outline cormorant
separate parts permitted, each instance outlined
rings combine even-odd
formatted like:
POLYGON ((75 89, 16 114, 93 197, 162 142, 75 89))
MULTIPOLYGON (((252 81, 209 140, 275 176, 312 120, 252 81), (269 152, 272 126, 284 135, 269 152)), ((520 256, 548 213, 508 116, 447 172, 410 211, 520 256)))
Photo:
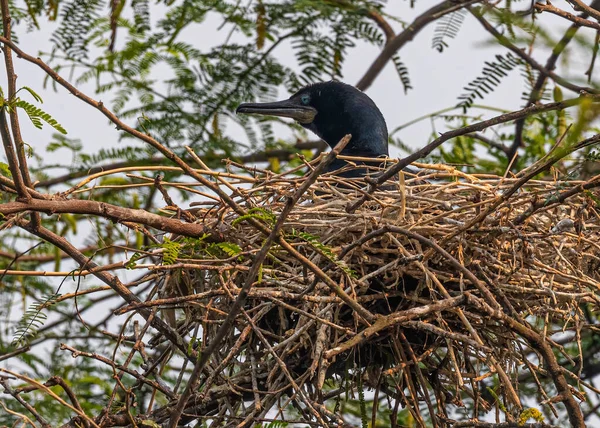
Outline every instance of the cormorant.
MULTIPOLYGON (((388 132, 384 117, 374 102, 366 94, 352 86, 341 82, 332 81, 312 84, 301 89, 286 100, 264 103, 243 103, 236 109, 236 113, 275 116, 292 118, 305 128, 310 130, 326 142, 332 149, 347 134, 351 134, 352 138, 341 154, 348 156, 375 158, 388 156, 388 132)), ((348 178, 364 176, 368 171, 364 168, 357 168, 339 173, 339 176, 348 178)), ((328 166, 328 172, 337 170, 347 165, 346 161, 337 159, 328 166)), ((367 164, 379 167, 381 161, 367 164)))

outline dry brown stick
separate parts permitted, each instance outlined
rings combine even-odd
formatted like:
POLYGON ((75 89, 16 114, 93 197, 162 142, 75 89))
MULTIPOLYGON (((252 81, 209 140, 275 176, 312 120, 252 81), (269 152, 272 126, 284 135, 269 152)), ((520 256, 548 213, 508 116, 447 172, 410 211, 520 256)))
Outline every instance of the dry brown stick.
POLYGON ((436 302, 429 305, 425 305, 393 313, 379 318, 370 326, 361 331, 352 338, 341 344, 324 352, 322 356, 326 359, 330 359, 339 354, 354 348, 382 330, 386 329, 397 324, 401 324, 406 321, 432 313, 450 309, 455 307, 464 302, 464 296, 461 295, 436 302))
POLYGON ((598 175, 584 183, 579 184, 566 191, 564 191, 557 195, 553 195, 545 200, 539 201, 533 201, 528 209, 513 220, 512 223, 518 225, 524 222, 525 220, 538 211, 543 208, 548 208, 555 204, 560 204, 569 198, 590 189, 595 188, 600 186, 600 175, 598 175))
POLYGON ((280 236, 278 243, 289 253, 296 259, 309 269, 322 281, 342 300, 349 306, 359 315, 367 321, 373 321, 376 317, 365 309, 347 294, 341 286, 327 275, 317 266, 297 250, 281 237, 280 236))
POLYGON ((21 354, 29 351, 30 349, 30 344, 26 346, 22 347, 10 352, 4 354, 0 356, 0 361, 6 360, 14 357, 21 354))
MULTIPOLYGON (((337 156, 350 141, 352 135, 346 135, 333 149, 306 179, 297 191, 287 201, 275 224, 254 260, 250 270, 247 274, 246 279, 233 305, 229 308, 229 312, 218 331, 207 348, 202 350, 187 383, 186 387, 170 414, 169 428, 176 428, 188 400, 195 389, 200 374, 214 351, 220 346, 222 341, 229 332, 237 315, 248 297, 248 293, 272 245, 277 239, 288 215, 300 198, 317 179, 325 169, 337 156)), ((370 315, 372 320, 373 315, 363 309, 362 312, 370 315)), ((352 301, 354 305, 363 308, 357 303, 352 301)))
MULTIPOLYGON (((424 396, 427 407, 428 408, 431 420, 433 426, 438 426, 437 415, 431 402, 431 399, 429 395, 426 390, 427 384, 424 377, 420 366, 417 362, 417 358, 411 345, 406 336, 402 330, 400 330, 398 335, 402 342, 401 345, 406 351, 411 362, 413 362, 414 372, 415 372, 424 396)), ((414 395, 415 403, 417 400, 417 394, 414 395)), ((438 401, 438 407, 440 403, 438 401)))
POLYGON ((0 214, 5 216, 28 211, 43 212, 49 214, 63 213, 97 215, 118 223, 125 222, 132 222, 149 226, 162 231, 169 232, 184 236, 199 237, 209 233, 213 239, 220 235, 215 231, 209 230, 201 223, 184 223, 177 219, 165 217, 143 210, 127 208, 103 202, 73 199, 67 200, 50 200, 32 199, 26 202, 10 202, 0 205, 0 214))
MULTIPOLYGON (((19 122, 16 108, 11 108, 10 113, 12 133, 14 140, 20 173, 22 179, 24 184, 23 188, 19 189, 20 196, 29 200, 30 196, 26 187, 31 187, 31 180, 27 164, 27 160, 24 147, 25 145, 21 135, 19 122)), ((4 46, 4 55, 8 84, 8 97, 9 101, 14 101, 16 96, 16 84, 17 76, 15 73, 12 58, 12 53, 10 47, 4 46)), ((3 30, 4 38, 11 39, 11 19, 8 0, 0 0, 0 7, 2 15, 3 30)), ((31 218, 35 223, 39 223, 39 216, 35 214, 31 218)))
MULTIPOLYGON (((164 157, 155 156, 146 159, 142 159, 135 161, 128 161, 116 162, 98 166, 91 167, 87 169, 74 171, 60 176, 41 181, 36 183, 36 187, 50 187, 76 179, 103 172, 109 172, 113 170, 118 170, 136 165, 140 165, 140 169, 143 169, 143 165, 153 165, 155 167, 165 160, 164 157)), ((262 151, 233 158, 242 163, 252 163, 265 162, 269 159, 274 157, 282 160, 287 160, 292 156, 297 154, 299 150, 308 150, 322 147, 325 143, 321 141, 313 140, 311 141, 300 141, 295 143, 292 149, 279 149, 262 151)), ((205 154, 203 160, 208 161, 220 160, 226 161, 224 154, 205 154)))
POLYGON ((462 227, 447 236, 442 242, 446 242, 461 233, 472 228, 475 225, 481 222, 501 204, 505 202, 516 192, 535 176, 547 170, 557 162, 570 154, 581 149, 600 142, 600 134, 597 134, 576 144, 563 148, 559 148, 546 158, 542 158, 543 162, 535 164, 525 170, 525 174, 516 181, 510 188, 506 190, 492 203, 478 215, 467 223, 462 227))
MULTIPOLYGON (((508 398, 520 408, 522 407, 520 400, 512 384, 510 379, 503 368, 501 364, 500 365, 496 358, 493 354, 489 356, 492 365, 498 374, 501 382, 506 389, 508 398)), ((477 343, 484 346, 484 343, 480 336, 470 322, 461 308, 457 307, 455 310, 460 319, 477 343)), ((432 274, 428 268, 424 266, 422 262, 416 262, 420 267, 434 282, 442 293, 442 294, 447 300, 451 297, 449 293, 441 282, 437 278, 436 276, 432 274)), ((429 250, 434 252, 434 249, 429 250)))
POLYGON ((165 388, 157 382, 140 375, 136 370, 127 368, 128 367, 116 363, 113 359, 105 357, 99 354, 90 352, 82 351, 65 344, 61 342, 60 347, 61 350, 65 350, 70 352, 74 358, 81 356, 93 359, 109 366, 115 371, 118 370, 124 373, 126 373, 143 383, 162 392, 167 397, 171 399, 175 398, 172 392, 165 388))
MULTIPOLYGON (((35 387, 49 396, 63 406, 71 410, 76 413, 82 418, 86 421, 92 426, 96 428, 100 428, 92 419, 83 412, 66 402, 56 394, 47 386, 29 377, 4 368, 0 368, 0 373, 5 373, 15 377, 22 381, 27 383, 30 385, 35 387)), ((50 427, 50 425, 41 423, 45 426, 50 427)), ((35 411, 34 415, 38 413, 35 411)))
POLYGON ((593 2, 589 6, 581 0, 566 0, 573 5, 573 2, 576 6, 575 9, 579 8, 582 11, 600 21, 600 11, 596 8, 599 6, 598 2, 593 2))
POLYGON ((296 312, 322 324, 323 325, 327 325, 344 333, 348 335, 353 335, 355 334, 351 329, 336 324, 332 322, 318 316, 319 315, 312 314, 297 307, 288 304, 276 298, 272 297, 271 299, 275 304, 296 312))
MULTIPOLYGON (((231 197, 216 185, 197 172, 171 150, 149 135, 139 131, 123 122, 110 110, 101 101, 97 101, 81 92, 74 86, 63 78, 55 71, 43 61, 28 54, 23 51, 10 40, 4 37, 0 37, 0 42, 9 47, 16 52, 19 57, 38 66, 55 81, 66 89, 72 94, 89 105, 98 110, 121 130, 123 130, 129 134, 150 145, 179 167, 187 174, 192 177, 215 193, 226 203, 240 215, 247 215, 246 211, 239 206, 231 197)), ((262 231, 267 230, 257 221, 252 221, 255 219, 249 219, 250 223, 262 231)))
POLYGON ((369 88, 375 79, 395 53, 411 40, 424 28, 430 23, 445 15, 453 12, 471 4, 477 3, 482 0, 478 0, 454 1, 448 0, 440 3, 429 9, 420 15, 403 31, 386 44, 380 54, 371 65, 364 75, 356 85, 357 88, 364 91, 369 88))
POLYGON ((543 12, 548 12, 566 19, 580 26, 585 27, 592 28, 596 30, 600 30, 600 23, 596 22, 577 16, 562 9, 556 7, 549 3, 543 4, 544 3, 535 2, 534 7, 536 11, 543 12))
POLYGON ((397 174, 405 167, 417 160, 428 155, 443 143, 453 138, 474 132, 480 131, 489 127, 523 118, 539 113, 558 110, 562 110, 582 103, 586 99, 592 99, 595 103, 600 99, 600 95, 591 94, 570 99, 559 102, 530 106, 514 112, 504 114, 461 128, 449 131, 441 135, 433 141, 412 154, 404 158, 388 169, 376 179, 365 178, 369 184, 366 194, 354 202, 348 205, 347 212, 353 213, 369 199, 369 195, 375 191, 378 186, 397 174))
POLYGON ((10 135, 4 107, 0 107, 0 137, 1 137, 10 172, 14 181, 15 188, 21 200, 28 201, 31 197, 26 186, 19 167, 19 163, 16 155, 12 139, 10 135))
POLYGON ((561 428, 561 427, 554 425, 542 423, 529 423, 521 424, 517 422, 508 422, 498 423, 486 422, 482 422, 478 420, 473 420, 469 421, 463 421, 452 424, 450 428, 561 428))
POLYGON ((389 232, 401 234, 418 241, 422 244, 426 245, 439 253, 456 269, 464 274, 482 294, 490 304, 495 307, 500 307, 495 298, 488 288, 470 271, 451 255, 436 243, 430 239, 416 233, 397 226, 390 225, 386 225, 381 228, 371 232, 360 239, 356 241, 361 245, 366 242, 376 237, 389 232))
MULTIPOLYGON (((84 411, 79 402, 77 396, 72 389, 64 380, 64 379, 58 376, 52 376, 48 381, 44 383, 44 385, 50 387, 58 385, 63 389, 69 398, 74 407, 83 413, 84 411)), ((84 419, 83 422, 85 427, 90 427, 89 423, 84 419)))
MULTIPOLYGON (((551 54, 546 61, 545 65, 545 69, 553 71, 556 67, 556 64, 559 58, 578 31, 580 27, 573 23, 565 32, 563 36, 554 47, 551 54)), ((540 73, 537 78, 530 93, 527 102, 527 106, 540 101, 547 78, 546 74, 540 73)), ((525 119, 520 119, 515 122, 515 136, 513 142, 507 155, 508 159, 512 159, 517 151, 522 145, 522 142, 525 119)), ((595 7, 600 6, 600 0, 594 0, 590 6, 595 7)), ((585 18, 587 14, 583 14, 579 16, 585 18)))
MULTIPOLYGON (((114 315, 121 315, 130 311, 157 306, 176 305, 182 303, 199 301, 210 298, 225 295, 225 291, 213 289, 202 293, 158 299, 141 302, 138 304, 129 304, 114 310, 114 315)), ((253 289, 249 291, 251 297, 270 299, 274 301, 279 299, 297 300, 318 303, 343 303, 344 301, 340 297, 334 296, 322 296, 306 295, 279 290, 271 290, 253 289)), ((357 302, 367 302, 377 300, 385 299, 389 297, 404 296, 403 292, 391 292, 384 295, 363 295, 356 298, 357 302)), ((67 294, 65 298, 71 298, 76 295, 92 293, 92 292, 108 290, 111 287, 94 287, 94 288, 76 293, 67 294)), ((240 290, 231 290, 232 295, 237 295, 240 290)), ((145 280, 145 282, 157 276, 153 276, 145 280)), ((190 265, 191 269, 199 265, 190 265)), ((242 270, 250 270, 244 266, 242 270)), ((235 268, 240 270, 240 265, 235 268)), ((58 301, 65 300, 61 297, 58 301)))
MULTIPOLYGON (((289 383, 295 391, 302 399, 304 403, 310 410, 317 419, 318 422, 322 424, 322 426, 326 426, 325 422, 322 419, 319 412, 315 408, 294 379, 284 362, 273 348, 260 329, 256 325, 252 319, 244 309, 241 310, 243 314, 257 336, 271 355, 272 355, 283 374, 287 377, 289 383)), ((236 428, 241 428, 245 426, 240 424, 236 428)))
MULTIPOLYGON (((12 189, 16 191, 17 187, 17 186, 14 181, 2 175, 0 175, 0 185, 4 186, 7 188, 12 189)), ((48 195, 38 192, 32 188, 27 188, 27 190, 31 196, 41 199, 49 199, 49 195, 48 195)))
MULTIPOLYGON (((206 394, 209 392, 214 380, 216 376, 221 374, 223 370, 226 366, 235 356, 239 355, 240 350, 243 343, 247 340, 248 336, 252 330, 252 329, 248 324, 240 334, 240 335, 233 346, 232 346, 227 355, 219 364, 213 372, 209 375, 205 381, 202 386, 202 391, 199 397, 200 401, 202 401, 206 398, 206 394)), ((260 312, 255 316, 258 318, 262 317, 264 313, 260 312)))
POLYGON ((469 293, 465 293, 469 302, 504 324, 527 340, 531 346, 541 354, 547 366, 547 370, 552 378, 561 399, 565 405, 572 428, 585 428, 585 423, 581 410, 572 393, 552 348, 544 336, 538 333, 525 321, 521 320, 521 322, 509 316, 500 310, 494 309, 478 298, 469 293))
MULTIPOLYGON (((11 388, 8 384, 8 377, 6 376, 0 375, 0 384, 3 388, 5 393, 11 396, 21 405, 32 414, 35 419, 39 422, 42 428, 52 428, 52 426, 36 411, 35 407, 30 404, 21 397, 19 393, 11 388)), ((2 403, 3 407, 5 405, 2 403)))
MULTIPOLYGON (((461 341, 483 352, 489 353, 493 350, 491 348, 476 341, 462 334, 443 329, 432 324, 421 321, 406 321, 402 322, 402 326, 410 327, 419 330, 424 330, 429 331, 441 337, 448 338, 455 341, 461 341)), ((457 373, 459 376, 460 374, 458 371, 457 373)))
POLYGON ((361 5, 357 7, 347 0, 333 0, 338 4, 346 8, 353 8, 352 11, 363 15, 374 21, 380 29, 384 32, 386 39, 386 44, 390 42, 394 38, 395 34, 394 30, 383 16, 374 8, 370 8, 366 9, 361 5))

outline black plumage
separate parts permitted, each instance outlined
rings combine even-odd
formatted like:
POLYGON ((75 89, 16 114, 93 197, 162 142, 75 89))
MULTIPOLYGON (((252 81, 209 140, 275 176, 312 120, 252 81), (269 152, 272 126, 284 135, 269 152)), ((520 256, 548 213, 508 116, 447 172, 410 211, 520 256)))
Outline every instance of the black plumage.
MULTIPOLYGON (((236 113, 249 114, 268 115, 293 118, 302 126, 310 130, 326 142, 333 148, 346 134, 352 134, 352 139, 340 154, 348 156, 373 158, 388 157, 388 133, 385 119, 376 104, 364 93, 350 85, 335 81, 312 84, 303 88, 286 100, 267 103, 244 103, 237 108, 236 113)), ((340 173, 339 175, 347 178, 364 176, 367 172, 367 168, 354 168, 340 173)), ((348 162, 338 159, 329 165, 328 172, 338 170, 346 166, 348 162)), ((377 161, 361 163, 379 166, 383 162, 377 161)))

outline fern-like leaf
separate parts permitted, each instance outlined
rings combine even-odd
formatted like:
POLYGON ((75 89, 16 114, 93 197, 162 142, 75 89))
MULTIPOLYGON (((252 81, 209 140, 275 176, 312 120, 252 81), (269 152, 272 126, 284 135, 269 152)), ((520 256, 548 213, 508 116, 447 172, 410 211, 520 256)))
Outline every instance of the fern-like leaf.
POLYGON ((46 308, 55 304, 60 295, 56 293, 45 297, 43 300, 30 305, 28 309, 18 323, 15 331, 13 337, 12 345, 16 347, 24 345, 27 341, 35 336, 46 320, 48 316, 42 311, 46 308))
POLYGON ((459 97, 460 102, 456 106, 463 109, 464 113, 473 103, 476 98, 484 99, 484 94, 490 93, 501 83, 501 79, 509 75, 507 74, 523 62, 521 59, 509 53, 504 56, 500 55, 496 55, 497 61, 490 62, 486 61, 482 72, 482 76, 478 77, 469 83, 464 89, 466 92, 459 97))
POLYGON ((180 243, 171 241, 171 240, 165 237, 164 242, 160 245, 163 250, 163 264, 168 265, 174 264, 179 256, 180 251, 182 247, 180 243))
POLYGON ((17 93, 22 90, 24 90, 30 93, 35 100, 40 103, 43 103, 43 100, 40 95, 37 94, 34 90, 29 87, 25 86, 22 86, 17 92, 17 93))
POLYGON ((308 243, 340 268, 344 272, 351 277, 356 277, 356 273, 346 265, 346 263, 338 259, 337 255, 334 253, 330 247, 321 243, 319 237, 315 235, 305 232, 297 231, 296 229, 292 229, 291 236, 301 239, 308 243))
POLYGON ((260 207, 256 207, 249 210, 247 214, 239 217, 232 221, 232 225, 234 226, 238 224, 243 221, 251 218, 264 221, 266 223, 271 226, 275 224, 277 217, 272 212, 260 207))
POLYGON ((140 33, 143 33, 150 30, 150 21, 149 0, 132 0, 131 6, 132 6, 134 14, 134 21, 136 30, 140 33))
POLYGON ((407 93, 409 89, 413 89, 412 88, 410 81, 408 69, 404 63, 400 59, 399 55, 395 54, 392 58, 402 84, 404 89, 404 92, 407 93))
POLYGON ((45 122, 59 132, 63 134, 67 134, 67 132, 52 116, 41 109, 21 99, 17 99, 12 106, 23 109, 27 114, 29 118, 35 127, 39 129, 43 128, 43 122, 45 122))
POLYGON ((61 6, 62 11, 61 15, 62 21, 60 26, 54 33, 51 39, 56 44, 57 48, 71 58, 82 59, 87 57, 87 50, 89 34, 94 27, 94 23, 99 16, 104 3, 100 0, 72 0, 61 6))
POLYGON ((434 35, 432 41, 432 47, 441 53, 448 45, 445 39, 452 39, 456 37, 464 21, 467 11, 466 9, 460 9, 444 16, 438 21, 434 31, 434 35))

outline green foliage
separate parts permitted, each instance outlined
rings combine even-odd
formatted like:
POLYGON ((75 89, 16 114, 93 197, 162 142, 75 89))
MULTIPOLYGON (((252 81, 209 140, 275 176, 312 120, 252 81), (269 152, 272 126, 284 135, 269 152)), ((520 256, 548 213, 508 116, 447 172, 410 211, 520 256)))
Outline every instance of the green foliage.
POLYGON ((42 129, 43 125, 43 122, 45 122, 61 133, 66 134, 67 132, 52 116, 40 108, 33 105, 26 101, 20 99, 16 99, 14 103, 11 103, 13 107, 23 109, 27 114, 33 125, 38 129, 42 129))
POLYGON ((239 217, 232 221, 233 227, 243 221, 250 219, 254 219, 262 221, 266 223, 270 226, 274 225, 277 219, 276 215, 264 208, 260 207, 255 207, 248 210, 248 214, 239 217))
POLYGON ((99 18, 103 3, 101 0, 71 0, 62 2, 61 13, 61 24, 52 37, 52 41, 56 44, 56 49, 71 58, 76 59, 86 58, 88 54, 89 39, 88 38, 89 32, 93 29, 97 19, 99 18))
POLYGON ((404 63, 400 59, 399 55, 395 54, 392 58, 394 64, 399 77, 404 89, 405 94, 412 87, 410 81, 408 69, 404 63))
POLYGON ((448 45, 445 39, 452 39, 456 37, 464 21, 465 17, 468 13, 466 9, 461 9, 446 15, 437 21, 434 31, 434 36, 432 40, 432 47, 441 53, 448 45))
POLYGON ((234 243, 226 242, 215 243, 216 246, 230 257, 234 257, 240 254, 242 251, 240 246, 234 243))
POLYGON ((534 408, 528 408, 523 410, 519 417, 518 422, 519 425, 524 425, 530 419, 534 419, 535 421, 539 423, 543 423, 544 421, 544 417, 542 413, 538 409, 534 408))
POLYGON ((522 64, 522 60, 510 53, 503 55, 496 55, 496 61, 486 61, 481 75, 469 83, 464 89, 466 92, 459 96, 460 101, 458 105, 465 113, 468 108, 472 106, 476 98, 484 99, 484 95, 493 92, 500 83, 502 78, 506 77, 511 70, 522 64))
POLYGON ((163 243, 162 241, 161 247, 163 250, 163 264, 168 265, 174 264, 179 256, 181 248, 181 244, 177 242, 172 241, 167 237, 165 237, 163 243))
POLYGON ((43 311, 47 308, 55 304, 60 295, 58 294, 53 294, 45 297, 41 300, 31 305, 24 314, 18 323, 14 332, 13 337, 12 346, 16 347, 23 346, 25 343, 36 335, 38 330, 43 326, 47 318, 47 314, 43 311))
POLYGON ((301 239, 308 243, 335 264, 349 276, 355 278, 356 274, 353 270, 348 267, 344 261, 338 259, 337 255, 335 254, 329 246, 322 244, 320 239, 318 236, 305 232, 299 231, 295 229, 292 229, 290 236, 301 239))
POLYGON ((134 269, 137 265, 137 261, 143 257, 143 254, 139 253, 140 252, 135 252, 126 263, 125 265, 126 269, 134 269))
POLYGON ((288 422, 282 421, 273 421, 266 424, 260 423, 254 425, 258 428, 284 428, 289 426, 288 422))
POLYGON ((0 174, 2 174, 2 175, 10 178, 12 175, 10 171, 9 165, 3 162, 0 162, 0 174))

